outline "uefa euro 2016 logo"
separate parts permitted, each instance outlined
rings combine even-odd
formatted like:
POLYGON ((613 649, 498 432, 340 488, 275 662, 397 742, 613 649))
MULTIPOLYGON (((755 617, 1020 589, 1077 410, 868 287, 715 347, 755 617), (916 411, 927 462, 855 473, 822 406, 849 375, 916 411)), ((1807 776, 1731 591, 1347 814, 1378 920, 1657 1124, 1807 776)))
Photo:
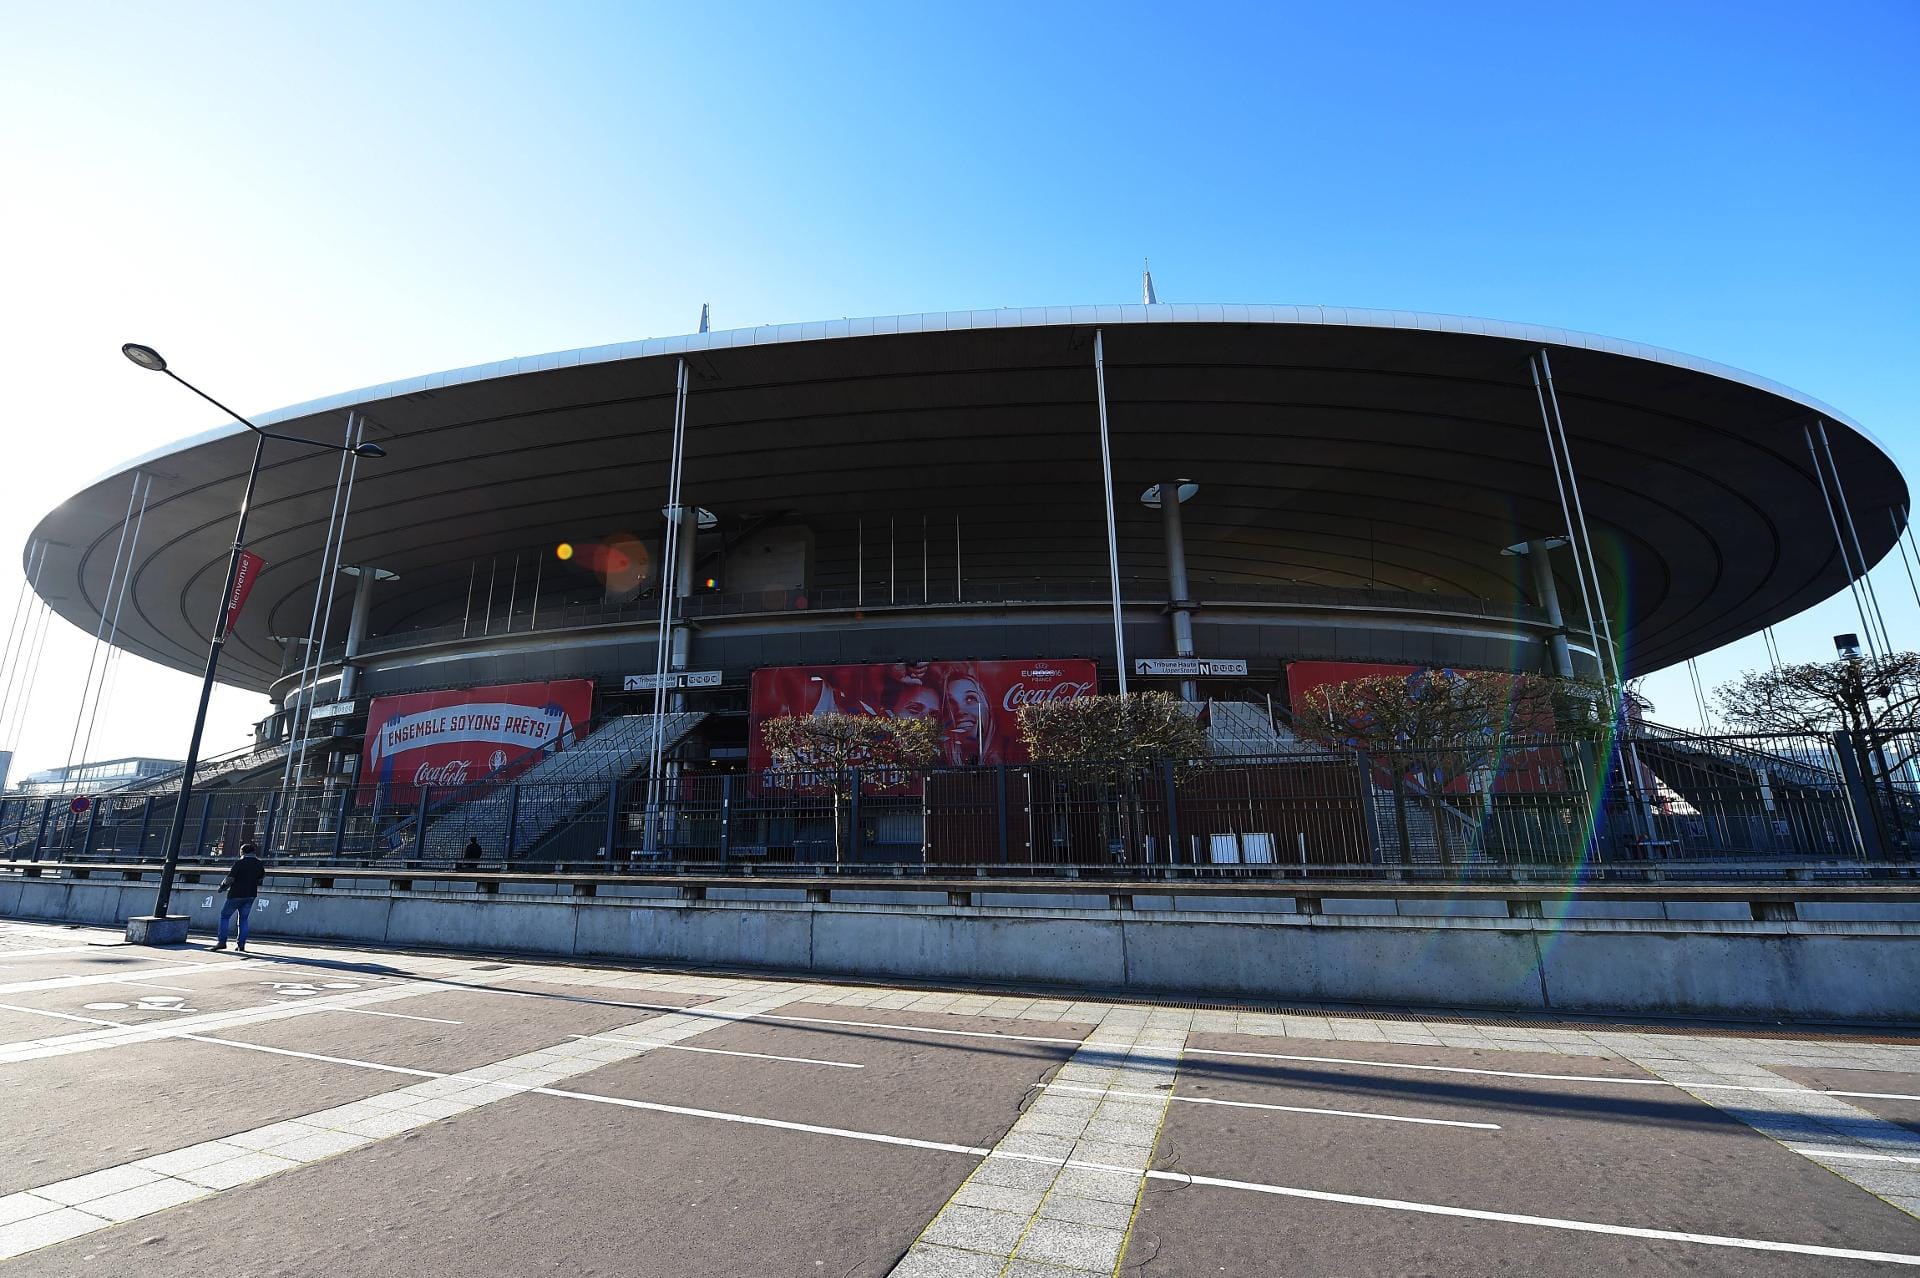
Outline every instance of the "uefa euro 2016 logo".
POLYGON ((508 760, 507 753, 502 749, 496 748, 489 757, 489 771, 496 772, 505 766, 508 760))

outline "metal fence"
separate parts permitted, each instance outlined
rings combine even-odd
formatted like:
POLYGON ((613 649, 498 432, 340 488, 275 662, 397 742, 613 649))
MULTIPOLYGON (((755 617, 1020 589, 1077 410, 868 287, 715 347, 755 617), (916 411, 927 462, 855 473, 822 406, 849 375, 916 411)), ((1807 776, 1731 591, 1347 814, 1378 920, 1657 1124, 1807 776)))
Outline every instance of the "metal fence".
MULTIPOLYGON (((586 865, 750 870, 760 866, 893 867, 922 872, 1095 873, 1312 873, 1390 869, 1466 874, 1481 869, 1665 860, 1775 868, 1813 862, 1909 862, 1920 847, 1920 792, 1899 770, 1862 771, 1862 753, 1845 738, 1719 737, 1643 732, 1615 744, 1526 737, 1447 752, 1360 754, 1297 743, 1284 754, 1129 765, 1042 764, 811 774, 719 774, 689 763, 672 767, 657 808, 649 811, 645 778, 591 770, 568 781, 502 780, 393 797, 336 783, 296 790, 197 790, 188 804, 181 855, 216 858, 252 841, 271 858, 452 865, 470 857, 527 870, 586 865)), ((174 794, 105 795, 81 805, 62 797, 0 799, 0 855, 15 859, 159 860, 176 802, 174 794)))

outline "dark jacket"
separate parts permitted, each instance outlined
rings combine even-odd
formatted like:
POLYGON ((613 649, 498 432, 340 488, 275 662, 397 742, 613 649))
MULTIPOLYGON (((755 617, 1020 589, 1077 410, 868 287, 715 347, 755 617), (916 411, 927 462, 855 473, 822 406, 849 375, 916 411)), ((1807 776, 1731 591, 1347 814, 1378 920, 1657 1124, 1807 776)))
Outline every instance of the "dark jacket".
POLYGON ((265 872, 264 863, 256 856, 248 855, 242 857, 230 868, 223 883, 230 899, 252 899, 257 897, 265 872))

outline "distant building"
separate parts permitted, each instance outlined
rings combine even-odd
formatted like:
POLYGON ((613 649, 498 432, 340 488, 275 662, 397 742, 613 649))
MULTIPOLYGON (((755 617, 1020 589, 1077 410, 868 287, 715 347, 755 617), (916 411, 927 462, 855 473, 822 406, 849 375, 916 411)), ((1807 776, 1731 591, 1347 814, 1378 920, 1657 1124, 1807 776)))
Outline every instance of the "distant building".
POLYGON ((139 757, 130 757, 42 770, 25 777, 20 786, 21 792, 30 794, 79 793, 116 788, 179 769, 183 763, 179 760, 139 757))

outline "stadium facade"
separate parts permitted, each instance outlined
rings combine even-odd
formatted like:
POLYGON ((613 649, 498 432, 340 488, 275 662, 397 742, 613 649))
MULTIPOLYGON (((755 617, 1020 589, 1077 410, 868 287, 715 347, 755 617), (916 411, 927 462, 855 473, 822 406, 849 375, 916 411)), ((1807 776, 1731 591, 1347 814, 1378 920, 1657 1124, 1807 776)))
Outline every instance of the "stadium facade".
MULTIPOLYGON (((1629 677, 1737 640, 1829 596, 1894 546, 1909 492, 1888 452, 1848 417, 1783 385, 1669 351, 1562 330, 1444 316, 1317 307, 1150 304, 949 312, 708 332, 503 361, 348 392, 256 418, 278 432, 337 442, 359 431, 387 454, 354 466, 337 573, 328 555, 344 467, 338 455, 269 444, 246 542, 263 563, 226 647, 220 679, 274 699, 257 744, 268 762, 303 708, 312 712, 313 770, 335 784, 457 784, 526 750, 652 706, 663 667, 685 721, 680 757, 721 770, 747 767, 752 715, 838 708, 940 716, 953 764, 1014 758, 1011 716, 1020 700, 1112 689, 1127 678, 1204 700, 1267 707, 1301 695, 1305 671, 1433 666, 1603 673, 1607 629, 1629 677), (672 532, 676 600, 663 645, 658 592, 672 532), (676 422, 684 429, 675 503, 676 422)), ((37 592, 65 620, 165 666, 197 672, 216 610, 252 438, 233 422, 129 462, 60 502, 37 526, 24 563, 37 592)))

